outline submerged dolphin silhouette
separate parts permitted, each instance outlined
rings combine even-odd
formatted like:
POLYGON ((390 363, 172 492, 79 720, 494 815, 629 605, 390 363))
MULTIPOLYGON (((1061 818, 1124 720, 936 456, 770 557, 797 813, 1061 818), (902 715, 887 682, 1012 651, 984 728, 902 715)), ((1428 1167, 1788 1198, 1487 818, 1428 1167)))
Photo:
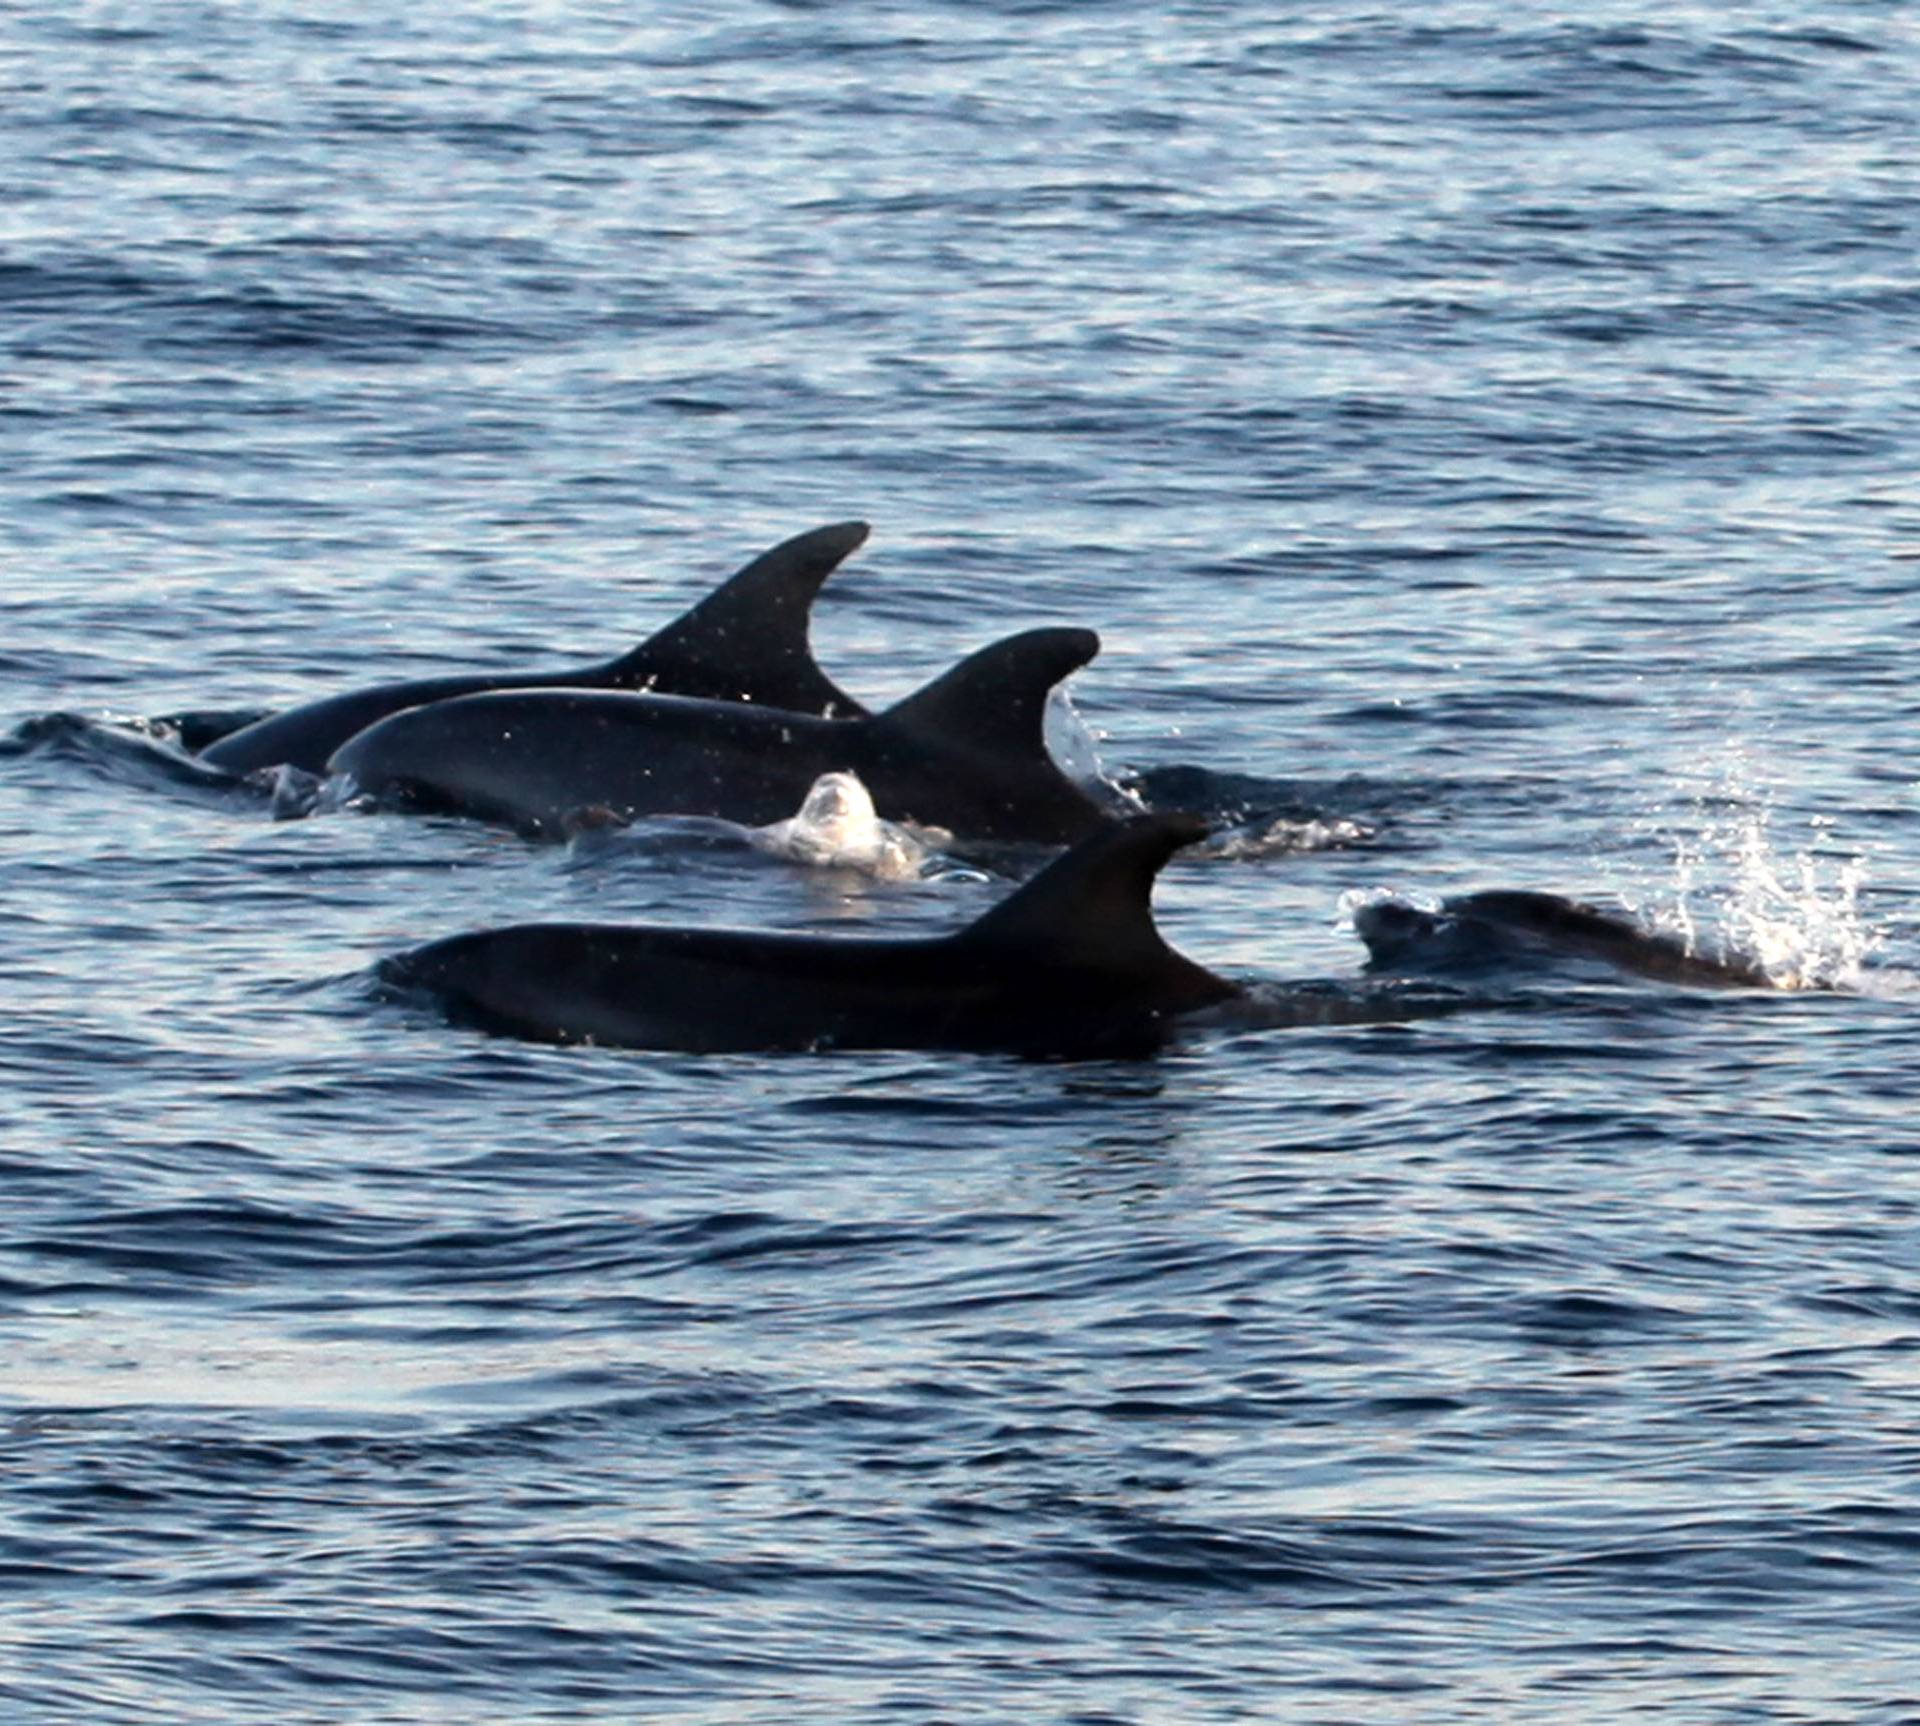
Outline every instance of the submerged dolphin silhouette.
POLYGON ((947 936, 913 939, 857 939, 716 929, 576 924, 527 924, 457 935, 383 960, 375 972, 386 984, 431 992, 459 1023, 535 1040, 694 1051, 854 1048, 945 1048, 1084 1057, 1147 1054, 1167 1039, 1175 1017, 1240 997, 1242 990, 1170 949, 1153 923, 1152 881, 1172 853, 1206 833, 1197 817, 1165 815, 1132 817, 1084 840, 968 927, 947 936))
POLYGON ((1438 911, 1425 910, 1394 897, 1361 904, 1353 910, 1353 923, 1375 967, 1412 963, 1456 966, 1547 954, 1600 960, 1637 975, 1683 984, 1764 988, 1778 986, 1757 961, 1737 953, 1721 957, 1692 952, 1678 937, 1644 928, 1630 917, 1544 891, 1493 890, 1446 898, 1438 911))
POLYGON ((809 610, 823 582, 869 535, 867 523, 855 521, 821 527, 789 539, 757 557, 690 610, 623 656, 596 665, 533 672, 455 674, 397 682, 330 697, 275 714, 221 736, 201 751, 202 760, 238 775, 282 763, 321 773, 329 756, 353 735, 391 714, 426 703, 484 691, 540 687, 658 689, 717 700, 758 702, 817 715, 859 716, 867 710, 835 686, 813 659, 808 642, 809 610))
POLYGON ((1098 653, 1098 635, 1081 629, 1043 627, 990 645, 879 715, 834 721, 760 706, 656 695, 548 689, 463 696, 394 714, 351 739, 327 764, 368 794, 416 810, 474 816, 537 834, 565 833, 569 816, 589 807, 622 822, 646 814, 708 815, 759 826, 791 813, 821 773, 856 773, 882 816, 974 839, 1069 843, 1110 823, 1107 813, 1063 773, 1045 750, 1044 717, 1050 688, 1098 653))

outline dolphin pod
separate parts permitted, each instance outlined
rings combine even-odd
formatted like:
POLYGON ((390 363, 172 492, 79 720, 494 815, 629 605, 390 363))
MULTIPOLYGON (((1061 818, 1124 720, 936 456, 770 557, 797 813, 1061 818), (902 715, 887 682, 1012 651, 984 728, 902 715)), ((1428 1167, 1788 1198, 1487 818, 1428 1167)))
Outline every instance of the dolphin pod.
POLYGON ((867 710, 833 683, 813 659, 808 637, 811 606, 824 581, 870 534, 866 522, 851 521, 822 527, 790 538, 757 557, 686 613, 621 657, 588 666, 513 673, 465 673, 396 682, 324 698, 225 732, 200 751, 201 760, 238 775, 283 763, 319 774, 334 751, 362 729, 406 708, 487 691, 556 687, 637 691, 655 689, 721 701, 752 702, 813 715, 860 716, 867 710))
MULTIPOLYGON (((968 927, 935 938, 845 939, 708 927, 523 924, 457 935, 389 957, 375 971, 388 987, 432 995, 457 1021, 524 1038, 669 1050, 954 1049, 1079 1058, 1152 1053, 1195 1013, 1257 996, 1170 949, 1151 916, 1152 884, 1170 856, 1208 833, 1196 815, 1119 817, 1061 771, 1047 751, 1043 723, 1051 690, 1099 653, 1099 636, 1084 628, 1036 628, 983 647, 903 700, 874 713, 837 687, 812 658, 810 609, 824 581, 868 536, 861 521, 820 527, 773 546, 675 621, 617 659, 572 669, 422 678, 345 693, 248 723, 221 711, 184 716, 204 729, 200 760, 235 775, 282 763, 331 775, 379 805, 502 823, 529 835, 561 837, 651 814, 722 818, 780 854, 831 861, 849 832, 912 856, 918 838, 888 823, 932 830, 939 840, 1040 843, 1069 849, 968 927)), ((1373 969, 1459 967, 1548 956, 1596 959, 1637 975, 1697 986, 1775 987, 1761 964, 1737 953, 1714 958, 1623 916, 1548 892, 1468 893, 1428 910, 1391 898, 1360 905, 1352 915, 1373 969)))
POLYGON ((1032 1056, 1102 1057, 1148 1054, 1165 1042, 1178 1018, 1239 998, 1241 989, 1169 948, 1154 923, 1150 900, 1155 876, 1175 851, 1205 835, 1203 821, 1163 814, 1109 824, 1078 844, 957 934, 928 938, 866 939, 716 929, 567 923, 518 925, 453 936, 381 961, 377 973, 388 986, 434 995, 456 1020, 487 1030, 542 1041, 705 1052, 893 1048, 1004 1051, 1032 1056))
POLYGON ((563 834, 580 810, 602 811, 621 821, 648 814, 700 814, 757 826, 790 815, 822 773, 854 772, 886 819, 944 828, 964 839, 1067 844, 1111 824, 1112 817, 1055 765, 1044 743, 1044 713, 1052 686, 1096 656, 1100 640, 1089 629, 1041 628, 989 645, 882 713, 854 719, 824 719, 763 706, 657 694, 545 689, 497 691, 442 700, 393 714, 352 737, 327 764, 375 800, 426 812, 461 814, 540 835, 563 834))

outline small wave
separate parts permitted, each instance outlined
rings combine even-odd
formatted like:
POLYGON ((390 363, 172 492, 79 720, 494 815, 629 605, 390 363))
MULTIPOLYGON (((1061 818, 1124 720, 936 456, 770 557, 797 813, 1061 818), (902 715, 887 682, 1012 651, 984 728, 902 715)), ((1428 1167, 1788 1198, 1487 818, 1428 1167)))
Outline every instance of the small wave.
POLYGON ((1229 1031, 1354 1027, 1402 1024, 1510 1004, 1505 999, 1435 983, 1397 978, 1386 981, 1324 981, 1250 984, 1239 998, 1196 1016, 1189 1023, 1195 1028, 1214 1028, 1229 1031))
POLYGON ((58 761, 73 761, 105 778, 126 783, 229 789, 236 783, 232 775, 201 762, 185 752, 174 735, 144 719, 111 716, 93 717, 69 711, 57 711, 24 719, 0 741, 0 758, 41 756, 58 761))
POLYGON ((260 769, 246 776, 245 784, 265 792, 273 820, 302 819, 318 811, 324 806, 329 784, 326 776, 312 773, 290 764, 280 764, 270 768, 260 769))
POLYGON ((1200 815, 1220 830, 1202 854, 1245 860, 1385 843, 1400 812, 1431 803, 1438 789, 1431 785, 1388 785, 1356 777, 1324 781, 1271 778, 1189 764, 1175 764, 1129 772, 1122 784, 1137 807, 1155 811, 1189 811, 1200 815))
POLYGON ((1155 1526, 1146 1516, 1128 1518, 1133 1524, 1098 1544, 1064 1542, 1043 1555, 1053 1566, 1082 1574, 1109 1591, 1159 1600, 1170 1591, 1237 1594, 1257 1589, 1307 1593, 1329 1590, 1357 1592, 1354 1584, 1307 1543, 1204 1527, 1155 1526))
POLYGON ((1263 823, 1257 822, 1216 832, 1197 848, 1198 855, 1232 861, 1256 860, 1363 846, 1374 842, 1379 830, 1371 824, 1343 817, 1312 817, 1305 819, 1277 817, 1263 823))
POLYGON ((63 710, 24 720, 0 741, 0 758, 43 756, 56 762, 71 762, 107 781, 146 790, 180 788, 231 797, 264 799, 274 820, 300 819, 326 805, 327 782, 321 777, 287 765, 238 776, 198 759, 185 740, 197 719, 214 726, 234 714, 194 714, 148 718, 107 715, 96 718, 63 710))

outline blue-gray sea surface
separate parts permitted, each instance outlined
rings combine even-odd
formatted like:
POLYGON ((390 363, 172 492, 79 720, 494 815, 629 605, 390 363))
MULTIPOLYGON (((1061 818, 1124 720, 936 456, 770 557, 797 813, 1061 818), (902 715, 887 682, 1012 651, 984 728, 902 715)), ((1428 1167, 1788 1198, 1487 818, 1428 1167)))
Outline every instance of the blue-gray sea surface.
POLYGON ((130 0, 0 9, 0 1717, 20 1722, 1890 1722, 1920 1719, 1920 765, 1920 21, 1896 0, 1739 6, 1006 3, 669 5, 130 0), (814 641, 841 685, 883 704, 1000 634, 1057 621, 1103 632, 1073 702, 1109 773, 1232 829, 1161 878, 1161 925, 1189 955, 1328 1022, 1194 1031, 1156 1059, 1103 1063, 917 1054, 676 1056, 492 1040, 368 987, 378 957, 455 929, 548 915, 890 934, 957 927, 1007 889, 968 870, 894 883, 674 841, 543 847, 471 824, 332 809, 300 820, 129 722, 201 709, 263 709, 398 675, 609 656, 789 532, 854 516, 876 531, 820 601, 814 641), (1569 892, 1764 952, 1779 976, 1838 987, 1709 993, 1566 963, 1419 981, 1369 975, 1345 908, 1388 889, 1423 899, 1502 886, 1569 892))

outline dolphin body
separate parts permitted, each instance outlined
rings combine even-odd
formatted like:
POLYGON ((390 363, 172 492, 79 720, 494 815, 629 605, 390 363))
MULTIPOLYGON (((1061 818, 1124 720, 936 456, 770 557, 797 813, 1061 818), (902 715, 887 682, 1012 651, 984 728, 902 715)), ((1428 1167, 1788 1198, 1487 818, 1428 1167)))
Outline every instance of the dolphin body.
POLYGON ((623 656, 596 665, 520 673, 468 673, 409 680, 336 695, 260 719, 220 736, 200 751, 200 760, 238 775, 283 763, 320 774, 331 754, 355 734, 396 712, 423 704, 486 691, 541 687, 668 691, 717 700, 755 702, 816 715, 859 716, 867 711, 829 679, 810 654, 808 629, 811 606, 824 580, 869 536, 868 524, 852 521, 815 529, 789 539, 757 557, 685 614, 623 656))
POLYGON ((1393 897, 1360 905, 1353 912, 1354 928, 1369 950, 1371 967, 1384 968, 1410 963, 1458 967, 1546 955, 1600 960, 1632 974, 1685 985, 1762 988, 1778 985, 1756 961, 1736 954, 1720 957, 1692 952, 1678 937, 1646 929, 1627 916, 1544 891, 1497 889, 1446 898, 1438 911, 1428 911, 1393 897))
POLYGON ((350 739, 326 764, 375 800, 422 812, 467 815, 539 836, 565 834, 584 814, 621 823, 642 815, 703 815, 760 827, 791 813, 822 773, 851 772, 867 787, 877 811, 888 820, 946 829, 958 839, 1071 844, 1114 819, 1055 765, 1044 743, 1044 712, 1052 685, 1095 657, 1100 639, 1089 629, 1041 628, 991 644, 882 713, 856 719, 825 719, 768 707, 667 695, 543 689, 469 695, 396 713, 350 739))
POLYGON ((964 930, 934 938, 858 939, 720 929, 578 924, 524 924, 454 936, 383 960, 376 973, 387 986, 434 994, 458 1023, 540 1041, 706 1052, 893 1048, 1004 1051, 1036 1057, 1101 1058, 1149 1054, 1167 1040, 1177 1017, 1239 998, 1241 989, 1170 949, 1155 927, 1150 902, 1153 880, 1169 856, 1207 830, 1196 817, 1137 816, 1088 837, 964 930))

